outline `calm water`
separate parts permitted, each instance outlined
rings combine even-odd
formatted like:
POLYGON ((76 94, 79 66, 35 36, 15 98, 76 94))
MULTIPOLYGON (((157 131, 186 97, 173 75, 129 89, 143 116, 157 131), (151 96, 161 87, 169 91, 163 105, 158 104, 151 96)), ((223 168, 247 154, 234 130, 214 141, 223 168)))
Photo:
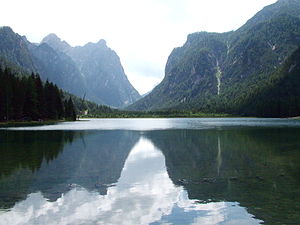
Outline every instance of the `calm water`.
POLYGON ((106 224, 131 224, 226 224, 230 225, 257 224, 300 224, 300 121, 281 119, 106 119, 100 120, 95 119, 47 126, 0 129, 0 225, 29 224, 106 224))

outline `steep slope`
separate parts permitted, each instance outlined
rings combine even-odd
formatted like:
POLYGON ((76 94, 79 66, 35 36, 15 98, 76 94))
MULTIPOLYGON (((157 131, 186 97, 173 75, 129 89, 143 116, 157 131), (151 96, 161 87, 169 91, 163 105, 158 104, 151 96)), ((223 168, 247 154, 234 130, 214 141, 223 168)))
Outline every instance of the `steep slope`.
POLYGON ((148 95, 128 108, 138 110, 152 110, 173 108, 182 109, 196 109, 204 111, 232 112, 230 101, 241 97, 245 92, 249 91, 249 86, 254 85, 259 86, 261 81, 269 79, 270 74, 274 73, 282 64, 300 45, 300 0, 281 0, 276 3, 266 7, 258 13, 243 26, 239 29, 233 32, 219 34, 215 33, 200 32, 189 35, 186 42, 182 47, 174 49, 169 57, 165 70, 165 79, 148 95), (243 86, 243 89, 233 88, 237 84, 248 84, 243 86))
POLYGON ((233 108, 232 110, 244 115, 251 115, 266 116, 279 117, 286 116, 284 117, 296 116, 300 116, 300 46, 286 61, 282 66, 267 79, 261 81, 259 86, 252 86, 244 95, 240 96, 231 104, 233 108))
POLYGON ((66 41, 62 41, 56 34, 52 33, 43 38, 44 39, 40 42, 42 43, 46 43, 50 46, 56 51, 64 52, 69 50, 71 47, 66 41))
POLYGON ((0 30, 0 66, 8 66, 19 71, 24 69, 26 73, 31 72, 38 72, 43 80, 48 80, 55 83, 61 88, 80 97, 85 96, 86 99, 97 102, 99 104, 104 104, 115 107, 123 107, 132 103, 140 98, 139 94, 129 82, 125 74, 119 58, 115 52, 107 47, 104 39, 95 44, 90 43, 82 47, 78 47, 74 48, 64 41, 62 41, 54 34, 50 34, 43 40, 41 44, 32 44, 26 38, 14 33, 12 29, 8 27, 2 27, 0 30))
POLYGON ((31 45, 30 50, 33 60, 43 80, 49 80, 59 85, 59 87, 80 97, 84 95, 86 88, 86 84, 84 78, 71 58, 64 54, 53 50, 50 46, 44 43, 37 46, 31 45))
POLYGON ((62 52, 71 57, 84 77, 87 85, 86 94, 89 99, 96 102, 102 102, 105 104, 117 107, 120 107, 131 104, 141 97, 128 80, 117 54, 107 46, 105 41, 101 40, 97 43, 89 43, 83 46, 72 47, 64 41, 61 41, 55 34, 51 34, 43 39, 42 43, 46 43, 58 52, 62 52))
POLYGON ((30 52, 28 48, 26 39, 23 37, 19 35, 14 33, 12 29, 9 27, 0 27, 0 65, 3 66, 15 66, 23 68, 31 72, 36 70, 33 60, 32 60, 30 52))

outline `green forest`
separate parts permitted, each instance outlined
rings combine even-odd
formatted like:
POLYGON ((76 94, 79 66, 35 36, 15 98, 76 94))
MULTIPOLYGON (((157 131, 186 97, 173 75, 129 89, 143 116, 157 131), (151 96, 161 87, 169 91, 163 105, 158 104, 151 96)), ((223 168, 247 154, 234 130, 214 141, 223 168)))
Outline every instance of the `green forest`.
POLYGON ((39 75, 33 73, 27 76, 20 75, 14 72, 9 68, 0 68, 0 121, 33 121, 56 120, 76 120, 76 114, 73 102, 71 98, 67 99, 63 99, 63 93, 56 85, 51 82, 42 82, 39 75))

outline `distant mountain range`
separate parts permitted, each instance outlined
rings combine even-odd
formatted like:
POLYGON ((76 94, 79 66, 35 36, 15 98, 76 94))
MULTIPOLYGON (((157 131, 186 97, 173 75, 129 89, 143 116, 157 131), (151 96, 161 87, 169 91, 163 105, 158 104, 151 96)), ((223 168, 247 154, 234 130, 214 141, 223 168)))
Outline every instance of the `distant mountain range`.
POLYGON ((162 82, 148 94, 141 97, 128 80, 125 74, 119 58, 116 53, 107 46, 105 41, 101 40, 97 43, 89 43, 83 46, 73 47, 53 34, 47 35, 40 44, 31 43, 23 36, 17 34, 9 27, 0 27, 0 65, 13 67, 20 71, 38 72, 43 80, 48 80, 55 83, 61 88, 71 93, 95 102, 119 108, 125 107, 129 110, 145 111, 166 110, 181 110, 198 111, 212 113, 226 113, 249 116, 285 117, 290 116, 299 116, 300 110, 300 0, 280 0, 275 3, 266 7, 259 12, 238 30, 224 33, 199 32, 188 35, 186 43, 181 47, 175 48, 169 56, 165 69, 165 76, 162 82))
POLYGON ((119 108, 131 104, 141 97, 128 80, 117 54, 107 46, 105 41, 101 40, 97 43, 89 43, 82 47, 72 47, 66 42, 59 39, 55 34, 51 34, 44 38, 40 44, 31 43, 23 36, 17 34, 9 27, 2 27, 0 30, 0 58, 2 66, 16 67, 27 72, 38 72, 43 80, 48 80, 55 83, 61 88, 80 97, 85 96, 86 99, 93 101, 99 104, 103 104, 119 108))
POLYGON ((181 47, 174 49, 168 59, 165 70, 165 76, 162 82, 149 94, 129 107, 132 110, 168 110, 172 109, 187 110, 197 110, 207 112, 220 112, 247 115, 266 116, 291 116, 300 114, 300 25, 300 0, 280 0, 274 4, 266 7, 259 12, 238 30, 225 33, 215 33, 201 32, 188 35, 186 43, 181 47))

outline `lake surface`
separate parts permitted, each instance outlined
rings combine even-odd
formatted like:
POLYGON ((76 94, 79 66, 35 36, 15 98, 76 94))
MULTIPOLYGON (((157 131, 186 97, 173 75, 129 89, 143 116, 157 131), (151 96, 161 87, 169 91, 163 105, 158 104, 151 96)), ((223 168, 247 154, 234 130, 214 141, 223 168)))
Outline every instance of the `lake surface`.
POLYGON ((67 122, 47 126, 0 129, 0 225, 31 224, 59 224, 63 225, 86 224, 129 224, 209 224, 245 225, 252 224, 300 224, 300 121, 285 119, 256 119, 234 118, 206 119, 95 119, 73 122, 67 122))

